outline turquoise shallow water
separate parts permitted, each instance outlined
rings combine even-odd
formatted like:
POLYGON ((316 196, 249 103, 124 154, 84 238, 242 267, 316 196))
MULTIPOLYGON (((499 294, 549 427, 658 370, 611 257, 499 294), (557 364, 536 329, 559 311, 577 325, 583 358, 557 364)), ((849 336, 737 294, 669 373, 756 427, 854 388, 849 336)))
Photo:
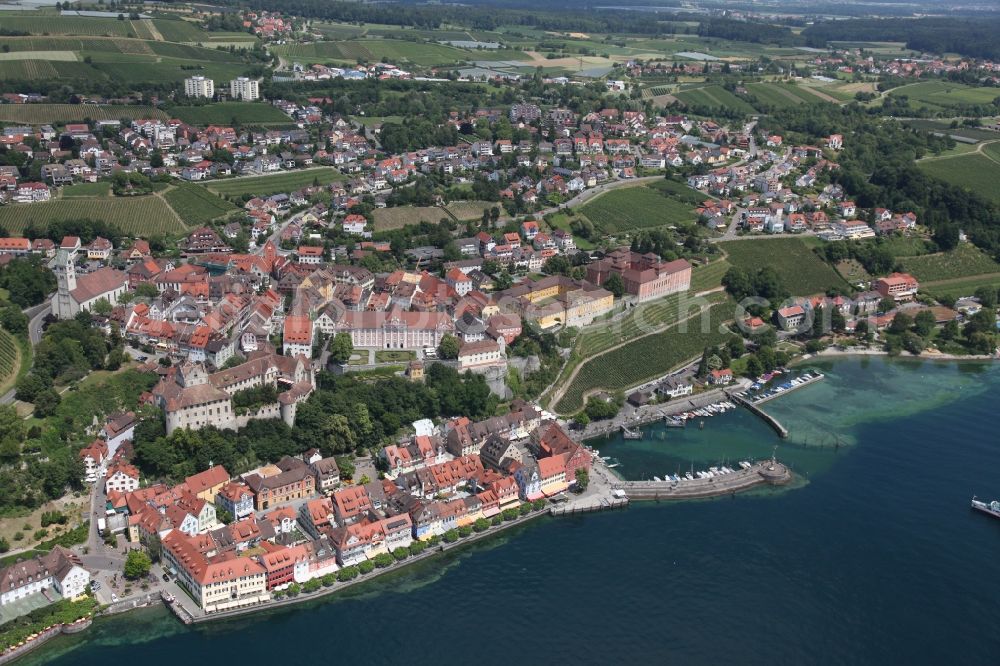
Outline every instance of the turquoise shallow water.
POLYGON ((742 411, 709 420, 704 430, 667 431, 663 440, 651 428, 649 441, 597 443, 603 454, 617 457, 626 476, 640 478, 721 462, 776 454, 791 464, 801 479, 795 488, 702 502, 636 505, 625 511, 564 519, 543 519, 482 545, 476 545, 365 586, 337 599, 195 628, 183 627, 163 610, 150 610, 100 622, 83 634, 54 641, 20 663, 80 665, 117 663, 206 664, 250 659, 259 664, 291 657, 324 663, 360 660, 367 664, 556 663, 783 664, 999 664, 1000 660, 1000 522, 968 510, 971 494, 1000 498, 1000 442, 995 429, 1000 370, 991 366, 900 362, 876 358, 840 360, 819 365, 829 379, 767 404, 793 433, 783 443, 761 422, 742 411))

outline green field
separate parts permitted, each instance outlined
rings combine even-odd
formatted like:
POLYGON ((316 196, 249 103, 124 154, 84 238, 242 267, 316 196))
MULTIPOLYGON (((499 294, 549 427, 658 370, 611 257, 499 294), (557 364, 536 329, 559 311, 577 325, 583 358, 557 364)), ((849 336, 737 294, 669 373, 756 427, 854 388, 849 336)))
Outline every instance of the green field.
POLYGON ((984 287, 1000 288, 1000 273, 995 273, 956 279, 921 284, 920 288, 922 292, 929 294, 935 298, 950 298, 954 299, 973 296, 977 288, 984 287))
MULTIPOLYGON (((406 41, 401 39, 356 39, 345 41, 280 45, 273 48, 276 53, 292 58, 319 60, 333 60, 353 62, 359 60, 371 62, 380 60, 424 66, 449 65, 464 61, 481 60, 526 60, 526 56, 520 51, 506 50, 491 51, 479 50, 469 50, 431 42, 406 41)), ((468 39, 464 32, 460 39, 468 39)))
POLYGON ((209 182, 206 186, 211 191, 224 196, 240 196, 244 194, 250 194, 256 196, 266 196, 277 193, 286 193, 312 185, 316 182, 323 186, 332 182, 345 179, 345 176, 335 169, 330 167, 318 167, 305 170, 293 171, 262 176, 234 178, 209 182))
POLYGON ((87 197, 105 197, 109 195, 110 191, 110 181, 99 181, 94 183, 80 183, 63 187, 61 189, 61 194, 64 198, 87 197))
POLYGON ((786 288, 795 296, 806 296, 824 292, 833 287, 843 288, 849 286, 834 270, 810 249, 800 238, 774 238, 723 242, 719 244, 727 254, 729 263, 736 267, 748 270, 754 270, 767 266, 773 268, 786 288))
POLYGON ((208 41, 211 37, 211 33, 204 30, 194 23, 182 20, 160 19, 153 19, 152 22, 158 32, 162 35, 163 39, 169 42, 201 42, 208 41))
MULTIPOLYGON (((651 186, 624 187, 612 190, 593 199, 580 208, 578 212, 586 217, 606 234, 667 225, 688 226, 697 222, 693 209, 696 204, 690 196, 685 193, 681 194, 672 187, 658 184, 651 186)), ((699 196, 696 200, 700 201, 705 197, 699 196)))
POLYGON ((992 160, 994 144, 986 147, 982 153, 967 154, 952 158, 921 161, 917 163, 920 169, 930 175, 994 201, 1000 203, 1000 154, 992 160))
POLYGON ((630 310, 626 316, 611 322, 583 329, 576 348, 582 357, 589 358, 618 344, 644 335, 659 327, 673 325, 696 314, 704 304, 722 302, 726 297, 724 293, 716 292, 703 299, 697 299, 686 292, 646 302, 630 310))
POLYGON ((714 261, 707 265, 703 265, 695 266, 692 271, 692 277, 690 289, 691 293, 697 293, 715 288, 720 286, 722 278, 731 266, 725 259, 714 261))
POLYGON ((2 25, 5 29, 25 32, 35 35, 76 35, 136 37, 136 32, 130 20, 120 21, 114 18, 103 18, 47 15, 43 16, 15 15, 3 15, 2 20, 2 25))
POLYGON ((984 87, 972 87, 947 81, 933 80, 906 85, 890 90, 888 94, 895 96, 904 96, 909 99, 911 106, 933 110, 942 110, 954 107, 959 104, 991 104, 994 99, 1000 96, 1000 92, 996 88, 984 87))
POLYGON ((183 233, 184 228, 172 209, 158 196, 150 195, 130 198, 83 198, 57 199, 49 202, 28 204, 10 204, 0 208, 0 227, 17 234, 30 224, 43 227, 50 221, 83 218, 102 220, 119 228, 125 234, 145 237, 183 233))
POLYGON ((913 256, 900 259, 903 269, 914 276, 922 283, 987 274, 1000 273, 1000 265, 986 254, 971 244, 966 243, 949 252, 913 256))
POLYGON ((710 85, 702 87, 688 89, 673 93, 676 98, 687 105, 714 107, 721 107, 735 109, 747 114, 753 114, 758 111, 744 100, 718 85, 710 85))
POLYGON ((93 120, 106 120, 126 118, 132 119, 149 118, 166 120, 170 117, 163 111, 148 106, 71 104, 1 104, 0 109, 0 122, 19 123, 40 123, 79 122, 89 118, 93 120))
POLYGON ((569 387, 553 409, 560 414, 572 414, 583 408, 585 394, 596 389, 615 391, 624 390, 648 380, 664 375, 685 362, 701 354, 706 346, 719 344, 732 335, 722 325, 733 318, 734 312, 731 301, 726 300, 709 307, 708 316, 697 315, 663 332, 645 336, 583 363, 569 387))
POLYGON ((236 209, 234 204, 212 193, 202 186, 191 183, 181 183, 162 194, 170 206, 187 226, 198 226, 203 225, 209 221, 236 209))
POLYGON ((275 107, 263 102, 223 102, 196 106, 179 106, 171 109, 173 116, 189 124, 205 126, 210 125, 227 125, 238 124, 287 124, 292 122, 290 117, 275 107))
POLYGON ((920 119, 907 120, 906 125, 918 129, 934 132, 938 132, 950 135, 965 137, 977 141, 1000 140, 1000 132, 978 127, 968 127, 960 126, 952 128, 950 121, 940 120, 920 119))
POLYGON ((768 82, 764 83, 751 83, 746 85, 747 90, 756 97, 763 104, 780 109, 807 103, 822 103, 822 99, 805 89, 795 85, 768 82))

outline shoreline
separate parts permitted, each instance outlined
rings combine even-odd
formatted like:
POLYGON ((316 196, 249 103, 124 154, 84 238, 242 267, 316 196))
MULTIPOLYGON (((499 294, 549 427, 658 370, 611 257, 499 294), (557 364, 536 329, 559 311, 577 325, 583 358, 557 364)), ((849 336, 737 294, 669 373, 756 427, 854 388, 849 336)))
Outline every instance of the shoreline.
POLYGON ((923 353, 916 355, 906 352, 891 356, 887 351, 883 350, 850 347, 841 349, 831 347, 814 354, 804 354, 791 360, 788 365, 795 365, 810 360, 821 359, 825 357, 836 358, 855 356, 886 356, 894 359, 915 360, 950 361, 993 361, 1000 360, 1000 355, 961 355, 946 353, 923 353))

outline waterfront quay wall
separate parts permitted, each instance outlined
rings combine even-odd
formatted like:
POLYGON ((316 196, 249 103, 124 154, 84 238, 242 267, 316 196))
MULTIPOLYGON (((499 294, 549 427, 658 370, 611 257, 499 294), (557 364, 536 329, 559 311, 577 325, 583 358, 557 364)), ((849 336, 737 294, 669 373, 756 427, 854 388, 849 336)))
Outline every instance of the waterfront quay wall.
POLYGON ((668 416, 672 416, 711 405, 719 402, 728 399, 727 389, 721 388, 712 389, 690 396, 652 405, 648 405, 637 408, 625 407, 615 418, 590 423, 577 437, 581 440, 585 440, 604 436, 620 430, 622 425, 630 428, 640 426, 660 420, 668 416), (626 413, 630 409, 634 409, 633 413, 626 413))
POLYGON ((615 484, 614 489, 623 491, 629 500, 669 500, 700 499, 735 494, 762 485, 783 485, 792 480, 791 471, 782 463, 769 460, 756 463, 747 469, 742 469, 729 474, 709 478, 683 479, 679 481, 631 481, 615 484))
POLYGON ((80 632, 88 628, 92 623, 92 619, 88 617, 72 623, 54 625, 38 633, 31 639, 0 654, 0 665, 11 663, 39 647, 60 634, 72 634, 80 632))
MULTIPOLYGON (((442 542, 437 547, 429 548, 419 554, 381 569, 376 569, 370 573, 360 575, 351 581, 339 582, 311 593, 301 592, 298 596, 205 615, 200 610, 193 613, 181 605, 181 599, 177 599, 169 606, 182 622, 196 624, 241 616, 250 613, 282 608, 331 595, 357 584, 366 582, 385 574, 399 571, 411 564, 428 559, 445 552, 453 550, 474 542, 500 533, 512 527, 524 524, 540 516, 549 515, 547 510, 535 510, 525 516, 491 527, 480 533, 475 532, 451 544, 442 542)), ((185 602, 192 603, 191 597, 182 597, 185 602)))

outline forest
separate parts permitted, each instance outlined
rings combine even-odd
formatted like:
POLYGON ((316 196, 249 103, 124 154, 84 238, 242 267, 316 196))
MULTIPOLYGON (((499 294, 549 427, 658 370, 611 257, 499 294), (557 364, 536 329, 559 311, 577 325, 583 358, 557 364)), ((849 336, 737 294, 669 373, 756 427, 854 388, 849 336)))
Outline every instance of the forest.
POLYGON ((969 19, 935 17, 915 19, 898 18, 886 19, 865 19, 819 22, 805 29, 802 34, 805 38, 808 46, 824 49, 830 41, 860 42, 865 41, 884 41, 905 42, 908 49, 940 54, 955 53, 975 58, 995 59, 1000 58, 1000 40, 996 39, 1000 31, 1000 19, 992 18, 969 19))

